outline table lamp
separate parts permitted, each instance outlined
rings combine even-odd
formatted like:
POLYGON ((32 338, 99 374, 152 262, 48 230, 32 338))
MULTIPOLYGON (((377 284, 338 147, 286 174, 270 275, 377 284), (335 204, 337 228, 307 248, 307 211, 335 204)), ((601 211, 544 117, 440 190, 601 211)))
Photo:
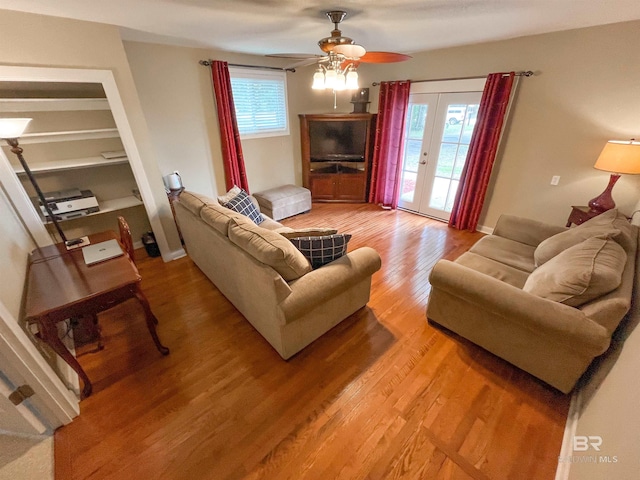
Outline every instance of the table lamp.
POLYGON ((18 143, 18 139, 24 132, 26 128, 32 119, 30 118, 0 118, 0 139, 4 139, 11 148, 11 150, 17 157, 24 170, 35 190, 39 199, 56 229, 60 237, 68 248, 82 243, 83 239, 80 238, 68 240, 58 223, 45 197, 22 154, 23 150, 18 143))
POLYGON ((611 195, 613 187, 622 174, 640 174, 640 143, 632 139, 628 141, 609 140, 606 144, 595 163, 594 168, 608 172, 612 172, 610 178, 609 183, 605 190, 598 196, 589 201, 590 211, 601 213, 615 207, 615 203, 611 195))

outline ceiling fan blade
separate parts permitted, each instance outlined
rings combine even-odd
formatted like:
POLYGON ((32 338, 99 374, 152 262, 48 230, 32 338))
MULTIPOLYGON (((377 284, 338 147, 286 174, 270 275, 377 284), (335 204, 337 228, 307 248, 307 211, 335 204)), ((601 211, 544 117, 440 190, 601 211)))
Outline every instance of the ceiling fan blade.
POLYGON ((412 58, 411 56, 403 54, 390 52, 367 51, 365 55, 358 59, 360 62, 369 63, 389 63, 400 62, 408 60, 412 58))
POLYGON ((269 54, 265 55, 266 57, 277 58, 283 58, 287 59, 300 60, 315 59, 323 57, 323 55, 310 54, 304 53, 279 53, 277 54, 269 54))
POLYGON ((303 59, 297 62, 295 62, 287 66, 286 68, 291 69, 299 68, 319 63, 319 58, 323 57, 321 56, 317 57, 303 59))

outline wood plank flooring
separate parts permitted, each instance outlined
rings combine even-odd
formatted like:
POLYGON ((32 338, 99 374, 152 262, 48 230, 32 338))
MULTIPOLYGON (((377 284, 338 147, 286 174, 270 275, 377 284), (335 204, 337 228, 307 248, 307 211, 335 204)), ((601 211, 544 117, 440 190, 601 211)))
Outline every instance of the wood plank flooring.
POLYGON ((384 267, 373 278, 371 303, 288 361, 284 361, 187 258, 164 264, 160 258, 147 258, 143 249, 136 252, 144 290, 159 321, 158 335, 171 350, 169 357, 160 356, 148 335, 139 306, 131 301, 101 315, 105 350, 93 354, 86 345, 78 358, 94 382, 94 394, 81 402, 81 416, 55 433, 56 479, 61 480, 84 479, 400 479, 553 479, 570 398, 465 340, 427 324, 424 310, 429 292, 428 274, 438 258, 455 259, 482 235, 448 229, 445 224, 405 212, 384 210, 372 205, 314 204, 312 212, 282 221, 288 226, 332 226, 352 235, 350 250, 368 244, 380 253, 384 267))

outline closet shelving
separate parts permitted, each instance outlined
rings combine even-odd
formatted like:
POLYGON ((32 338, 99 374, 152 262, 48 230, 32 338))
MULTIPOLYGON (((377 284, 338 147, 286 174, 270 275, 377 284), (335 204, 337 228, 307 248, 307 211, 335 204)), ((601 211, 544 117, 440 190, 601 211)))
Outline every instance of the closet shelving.
MULTIPOLYGON (((124 153, 117 154, 112 151, 122 149, 117 128, 110 113, 110 108, 106 98, 47 98, 46 90, 33 97, 11 98, 0 98, 0 112, 23 117, 32 117, 33 132, 26 133, 20 139, 20 145, 25 147, 25 156, 32 172, 36 175, 43 190, 77 188, 92 190, 98 199, 100 211, 61 222, 74 222, 75 228, 83 234, 92 233, 81 226, 82 219, 143 205, 129 165, 128 159, 124 153), (55 156, 39 162, 39 156, 28 151, 29 146, 44 149, 57 147, 55 156), (90 155, 78 156, 71 153, 66 155, 67 145, 70 152, 74 151, 73 144, 84 144, 83 151, 90 150, 90 155), (96 117, 87 128, 76 128, 83 125, 83 115, 92 115, 92 111, 96 117), (112 189, 105 187, 103 171, 114 177, 112 189), (104 150, 111 150, 109 155, 102 155, 104 150), (41 124, 45 125, 44 131, 37 129, 41 124), (72 184, 81 180, 82 185, 72 184), (110 170, 104 167, 119 167, 110 170), (39 117, 45 120, 39 123, 39 117)), ((10 152, 5 150, 14 170, 23 181, 25 188, 29 189, 25 172, 10 152)), ((133 223, 148 225, 146 215, 142 209, 133 213, 127 212, 127 216, 144 216, 133 223)), ((110 224, 104 228, 113 228, 110 224)))

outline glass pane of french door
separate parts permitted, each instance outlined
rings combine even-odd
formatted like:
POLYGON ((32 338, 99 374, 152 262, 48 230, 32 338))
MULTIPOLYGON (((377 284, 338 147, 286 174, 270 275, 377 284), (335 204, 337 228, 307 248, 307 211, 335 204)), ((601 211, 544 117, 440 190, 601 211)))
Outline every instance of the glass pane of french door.
POLYGON ((465 164, 471 138, 476 121, 481 92, 464 92, 462 93, 435 93, 411 95, 406 128, 399 207, 447 221, 452 209, 461 174, 465 164))
POLYGON ((425 136, 425 131, 431 131, 434 125, 438 94, 418 94, 411 96, 406 120, 403 150, 403 162, 401 172, 401 180, 399 207, 407 209, 417 211, 421 202, 426 161, 424 153, 429 150, 430 137, 425 136))
POLYGON ((447 221, 452 210, 461 174, 465 164, 471 138, 476 121, 480 97, 480 93, 448 94, 441 96, 439 105, 440 113, 444 112, 444 120, 441 115, 437 120, 441 121, 442 131, 439 139, 438 152, 432 182, 432 187, 429 197, 428 204, 423 207, 425 213, 447 221))

